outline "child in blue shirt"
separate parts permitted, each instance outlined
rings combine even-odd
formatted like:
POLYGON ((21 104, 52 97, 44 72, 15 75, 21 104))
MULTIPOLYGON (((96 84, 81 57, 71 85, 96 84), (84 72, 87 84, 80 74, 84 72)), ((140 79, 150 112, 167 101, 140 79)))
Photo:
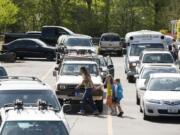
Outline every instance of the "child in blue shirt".
POLYGON ((120 81, 120 79, 115 79, 113 86, 113 90, 112 91, 113 95, 112 93, 112 98, 114 106, 114 109, 117 113, 116 108, 117 110, 117 107, 119 112, 117 116, 122 117, 123 113, 124 113, 121 107, 120 102, 123 97, 123 91, 120 81))

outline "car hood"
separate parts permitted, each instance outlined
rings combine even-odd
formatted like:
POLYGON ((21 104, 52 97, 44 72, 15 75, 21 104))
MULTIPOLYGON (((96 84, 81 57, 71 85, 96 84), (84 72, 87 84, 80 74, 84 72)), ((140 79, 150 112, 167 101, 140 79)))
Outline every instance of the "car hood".
POLYGON ((146 99, 161 100, 180 100, 180 91, 146 91, 144 97, 146 99))
POLYGON ((67 46, 67 49, 70 50, 90 50, 94 52, 96 52, 96 48, 92 46, 93 47, 87 46, 83 47, 85 46, 72 46, 74 47, 70 46, 67 46))
POLYGON ((135 62, 139 60, 139 56, 129 56, 129 62, 135 62))
POLYGON ((146 79, 137 79, 136 82, 136 88, 139 89, 141 89, 139 88, 146 86, 144 84, 146 79))
MULTIPOLYGON (((64 76, 60 76, 58 79, 57 84, 80 84, 82 81, 83 80, 82 76, 77 76, 67 75, 62 75, 64 76)), ((94 84, 97 85, 102 84, 101 77, 99 76, 91 76, 91 78, 94 84)))

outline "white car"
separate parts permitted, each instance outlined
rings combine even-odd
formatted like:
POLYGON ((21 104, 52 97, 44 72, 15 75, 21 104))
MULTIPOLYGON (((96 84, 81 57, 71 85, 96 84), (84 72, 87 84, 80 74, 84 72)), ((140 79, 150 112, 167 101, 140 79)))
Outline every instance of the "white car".
POLYGON ((81 101, 84 93, 84 89, 80 89, 77 93, 77 90, 75 89, 77 85, 81 83, 83 79, 81 75, 80 74, 80 68, 82 67, 86 67, 90 74, 94 85, 100 89, 93 91, 93 100, 97 103, 97 107, 100 113, 101 112, 103 111, 103 85, 102 80, 97 63, 95 61, 81 60, 64 60, 62 63, 61 67, 58 69, 57 70, 59 71, 54 71, 54 77, 55 75, 57 79, 56 86, 56 93, 62 104, 64 100, 70 100, 72 104, 76 103, 80 104, 81 101))
POLYGON ((6 77, 1 77, 0 82, 0 108, 4 107, 4 104, 14 102, 17 98, 21 100, 25 103, 35 103, 40 99, 45 100, 50 104, 51 104, 53 108, 56 108, 56 110, 61 111, 61 107, 58 100, 56 96, 55 90, 54 90, 47 84, 35 77, 23 76, 4 76, 6 77))
POLYGON ((140 104, 140 100, 143 95, 144 95, 145 91, 143 90, 140 89, 144 87, 145 87, 145 83, 146 79, 148 79, 150 75, 150 74, 155 73, 177 73, 177 68, 174 66, 169 66, 153 65, 148 65, 144 66, 140 72, 140 74, 135 75, 136 79, 136 104, 138 105, 140 104))
POLYGON ((163 66, 175 66, 175 62, 173 57, 171 53, 168 51, 163 49, 159 49, 155 48, 157 49, 147 49, 142 52, 139 58, 138 64, 136 68, 137 73, 139 73, 141 69, 144 65, 148 65, 159 64, 159 65, 161 64, 163 66))
POLYGON ((145 87, 141 89, 147 89, 144 95, 141 99, 140 108, 144 115, 144 119, 148 119, 153 116, 180 116, 180 74, 176 73, 154 73, 156 74, 151 74, 149 79, 147 82, 146 88, 145 87))
POLYGON ((113 52, 117 53, 117 55, 121 56, 122 54, 122 48, 121 39, 118 33, 103 33, 101 36, 99 43, 99 53, 103 55, 103 54, 108 53, 113 53, 113 52))
POLYGON ((68 124, 64 116, 63 110, 62 108, 61 112, 56 112, 56 110, 50 106, 44 101, 40 100, 37 103, 32 106, 27 107, 23 102, 18 99, 13 103, 4 105, 6 106, 0 109, 0 134, 3 135, 51 135, 49 134, 58 135, 69 135, 70 129, 68 124))

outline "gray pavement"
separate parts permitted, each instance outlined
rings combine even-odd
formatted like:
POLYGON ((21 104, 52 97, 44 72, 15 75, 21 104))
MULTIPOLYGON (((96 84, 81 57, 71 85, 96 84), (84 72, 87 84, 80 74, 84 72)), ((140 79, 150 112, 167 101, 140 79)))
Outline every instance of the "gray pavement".
MULTIPOLYGON (((102 115, 97 116, 87 115, 89 116, 71 115, 65 115, 70 125, 71 129, 71 134, 74 135, 131 135, 180 135, 180 119, 176 118, 156 118, 151 121, 144 121, 142 115, 139 111, 139 107, 135 103, 135 84, 131 83, 131 84, 127 82, 125 73, 124 72, 124 59, 121 57, 113 57, 113 61, 115 65, 115 78, 120 78, 123 85, 124 91, 124 98, 122 101, 122 106, 125 113, 123 119, 115 116, 108 115, 108 111, 106 107, 102 115)), ((25 75, 36 76, 40 78, 50 85, 55 89, 55 79, 52 75, 53 68, 55 67, 55 62, 50 62, 42 60, 41 61, 31 60, 26 60, 22 61, 18 61, 15 63, 1 63, 7 70, 10 75, 25 75)))

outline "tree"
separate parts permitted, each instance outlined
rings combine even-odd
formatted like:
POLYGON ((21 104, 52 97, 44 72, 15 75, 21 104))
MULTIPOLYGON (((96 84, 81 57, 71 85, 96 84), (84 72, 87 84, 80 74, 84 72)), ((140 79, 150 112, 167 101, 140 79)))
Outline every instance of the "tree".
POLYGON ((13 4, 11 0, 0 0, 0 27, 4 29, 5 32, 7 27, 7 26, 15 23, 16 21, 16 16, 18 12, 18 7, 14 4, 13 4))

